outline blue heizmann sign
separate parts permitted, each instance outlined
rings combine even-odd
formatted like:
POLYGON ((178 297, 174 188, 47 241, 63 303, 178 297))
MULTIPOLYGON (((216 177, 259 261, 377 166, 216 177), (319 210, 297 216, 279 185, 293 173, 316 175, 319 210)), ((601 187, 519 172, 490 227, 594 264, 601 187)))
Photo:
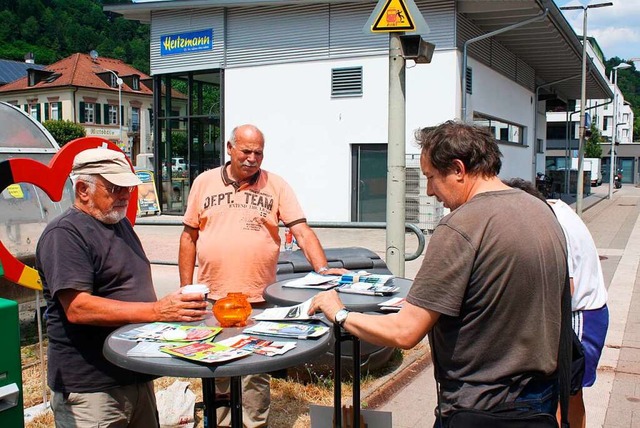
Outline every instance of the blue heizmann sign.
POLYGON ((205 30, 195 31, 191 32, 161 36, 161 56, 207 50, 211 50, 213 47, 213 29, 207 29, 205 30))

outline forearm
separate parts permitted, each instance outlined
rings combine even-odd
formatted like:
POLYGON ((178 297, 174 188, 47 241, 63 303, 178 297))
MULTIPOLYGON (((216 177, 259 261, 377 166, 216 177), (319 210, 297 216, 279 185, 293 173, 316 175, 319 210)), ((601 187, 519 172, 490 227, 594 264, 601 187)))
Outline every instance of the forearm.
POLYGON ((82 324, 104 326, 118 326, 133 323, 141 323, 157 321, 160 317, 156 306, 156 302, 124 302, 91 295, 87 293, 79 293, 68 306, 66 312, 67 319, 74 324, 82 324))
POLYGON ((178 262, 178 266, 180 282, 180 286, 193 283, 193 277, 196 259, 196 243, 190 234, 183 232, 180 239, 178 262))
POLYGON ((311 230, 309 226, 305 224, 301 224, 293 227, 292 230, 299 246, 307 259, 311 264, 313 268, 316 272, 327 265, 327 261, 326 256, 320 242, 315 233, 311 230))

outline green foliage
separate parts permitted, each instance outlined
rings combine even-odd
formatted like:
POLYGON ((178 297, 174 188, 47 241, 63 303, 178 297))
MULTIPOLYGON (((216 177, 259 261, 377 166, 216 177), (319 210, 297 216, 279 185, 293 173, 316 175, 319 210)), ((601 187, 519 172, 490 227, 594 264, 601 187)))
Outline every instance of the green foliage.
POLYGON ((584 157, 589 158, 601 158, 602 154, 602 147, 600 143, 604 141, 600 132, 600 131, 594 123, 592 123, 590 128, 591 136, 586 140, 585 144, 585 148, 584 157))
POLYGON ((48 65, 75 53, 88 53, 92 50, 98 51, 100 56, 120 59, 143 72, 148 74, 150 69, 149 52, 149 26, 132 21, 103 12, 103 4, 120 3, 128 3, 128 1, 76 0, 0 0, 0 58, 19 61, 23 61, 25 53, 34 52, 36 64, 48 65))
POLYGON ((43 122, 43 126, 49 131, 56 141, 61 147, 68 142, 78 138, 85 137, 86 133, 85 129, 82 125, 66 120, 48 120, 43 122))
POLYGON ((619 69, 617 73, 618 82, 617 83, 624 97, 625 101, 630 103, 634 116, 633 134, 636 141, 640 140, 640 73, 636 67, 634 62, 629 62, 626 60, 616 57, 607 60, 605 64, 607 76, 611 74, 613 68, 623 62, 627 62, 633 67, 626 69, 619 69))

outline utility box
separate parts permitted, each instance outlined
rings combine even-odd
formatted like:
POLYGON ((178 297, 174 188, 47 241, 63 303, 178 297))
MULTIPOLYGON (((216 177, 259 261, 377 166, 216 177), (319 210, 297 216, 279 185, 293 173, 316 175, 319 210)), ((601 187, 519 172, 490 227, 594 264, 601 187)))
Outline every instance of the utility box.
POLYGON ((17 302, 0 298, 0 324, 2 328, 2 352, 0 352, 0 427, 24 428, 24 419, 21 364, 18 306, 17 302))

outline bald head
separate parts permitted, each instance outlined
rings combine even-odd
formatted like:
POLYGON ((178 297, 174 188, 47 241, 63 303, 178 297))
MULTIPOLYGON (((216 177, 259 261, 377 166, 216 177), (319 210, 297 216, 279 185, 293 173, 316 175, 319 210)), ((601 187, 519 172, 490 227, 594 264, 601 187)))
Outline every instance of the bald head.
POLYGON ((249 124, 243 124, 245 125, 236 126, 231 132, 230 137, 228 142, 235 148, 238 138, 246 138, 255 140, 259 138, 264 146, 264 136, 262 132, 255 125, 249 124))

